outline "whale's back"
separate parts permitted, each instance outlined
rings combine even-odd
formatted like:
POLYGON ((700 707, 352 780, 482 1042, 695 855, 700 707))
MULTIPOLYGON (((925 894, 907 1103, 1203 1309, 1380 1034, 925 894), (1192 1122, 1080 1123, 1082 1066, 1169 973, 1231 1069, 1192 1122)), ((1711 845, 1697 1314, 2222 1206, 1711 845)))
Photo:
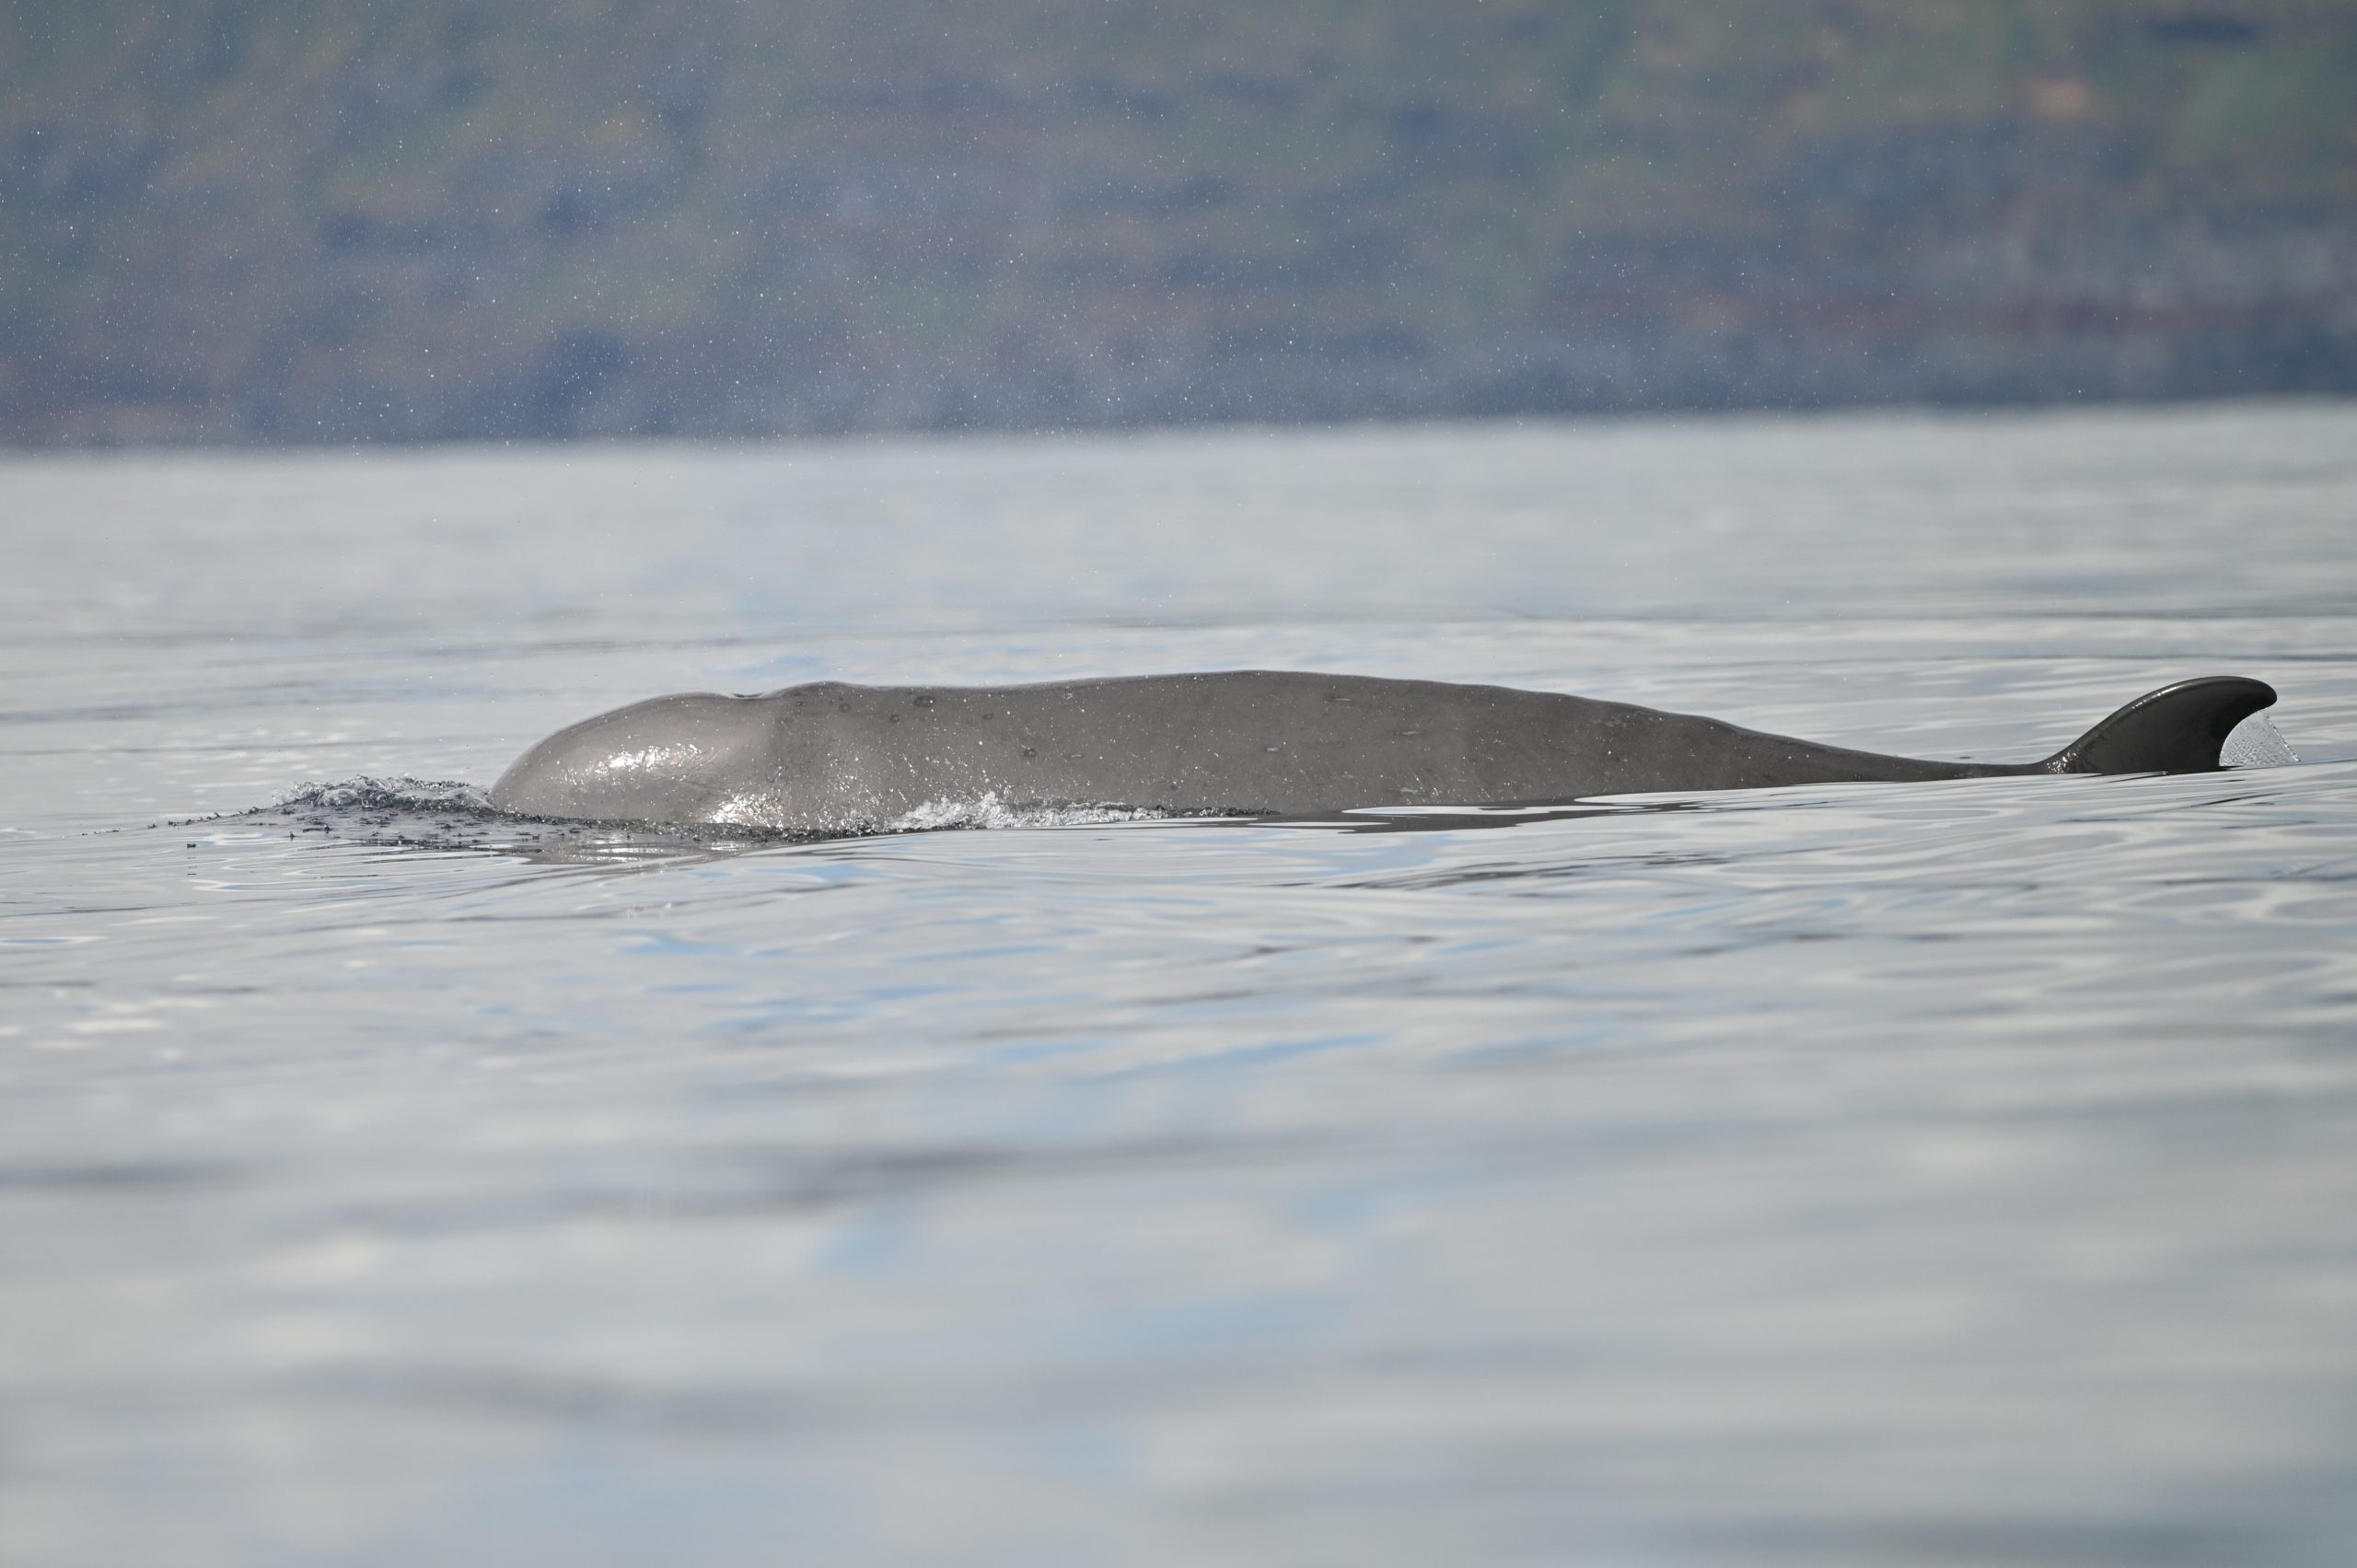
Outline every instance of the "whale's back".
POLYGON ((748 698, 697 692, 651 699, 568 726, 529 749, 493 786, 493 803, 517 813, 600 820, 691 821, 834 833, 880 828, 929 809, 990 799, 1015 805, 1109 807, 1184 813, 1296 814, 1359 807, 1557 802, 1607 795, 1844 783, 1921 781, 2046 772, 2166 772, 2213 770, 2235 724, 2275 700, 2267 685, 2235 677, 2185 681, 2130 703, 2051 759, 2011 764, 1928 761, 1852 750, 1635 705, 1506 687, 1246 669, 996 687, 903 687, 816 683, 748 698))

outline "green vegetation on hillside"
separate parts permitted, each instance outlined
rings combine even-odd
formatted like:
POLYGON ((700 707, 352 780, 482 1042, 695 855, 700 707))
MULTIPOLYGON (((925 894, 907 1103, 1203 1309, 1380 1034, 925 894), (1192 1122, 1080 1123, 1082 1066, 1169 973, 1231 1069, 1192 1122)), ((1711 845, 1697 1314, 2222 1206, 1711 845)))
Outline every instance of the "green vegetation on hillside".
POLYGON ((29 0, 0 14, 0 438, 284 440, 1011 424, 1916 399, 1991 400, 2357 387, 2357 3, 2232 0, 2190 6, 2108 0, 29 0))

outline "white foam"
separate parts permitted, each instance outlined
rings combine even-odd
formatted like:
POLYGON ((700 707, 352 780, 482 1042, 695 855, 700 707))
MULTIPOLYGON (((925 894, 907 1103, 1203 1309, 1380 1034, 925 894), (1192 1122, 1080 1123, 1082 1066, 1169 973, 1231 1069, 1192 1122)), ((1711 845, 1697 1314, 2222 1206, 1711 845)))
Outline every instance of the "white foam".
POLYGON ((2220 762, 2226 767, 2244 768, 2277 767, 2296 763, 2300 760, 2264 714, 2255 714, 2242 721, 2227 738, 2221 749, 2220 762))
POLYGON ((884 831, 907 832, 955 828, 995 829, 1080 826, 1168 819, 1173 814, 1160 808, 1062 803, 1008 803, 993 791, 971 800, 928 800, 886 825, 884 831))

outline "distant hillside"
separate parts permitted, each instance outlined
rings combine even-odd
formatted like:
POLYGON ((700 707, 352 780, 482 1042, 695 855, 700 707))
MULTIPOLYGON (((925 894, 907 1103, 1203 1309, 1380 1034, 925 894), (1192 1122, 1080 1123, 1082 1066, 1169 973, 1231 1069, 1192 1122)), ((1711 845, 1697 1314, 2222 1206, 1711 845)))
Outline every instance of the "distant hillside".
POLYGON ((1911 400, 2006 401, 2357 389, 2357 4, 2315 0, 23 0, 0 15, 0 441, 313 440, 1120 423, 1911 400))

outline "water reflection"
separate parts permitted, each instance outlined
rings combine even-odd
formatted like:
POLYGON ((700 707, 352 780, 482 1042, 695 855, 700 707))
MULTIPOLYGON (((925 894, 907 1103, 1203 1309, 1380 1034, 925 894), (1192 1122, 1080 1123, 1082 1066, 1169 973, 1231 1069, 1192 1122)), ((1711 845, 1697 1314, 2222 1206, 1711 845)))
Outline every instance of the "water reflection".
POLYGON ((237 474, 136 459, 24 526, 0 629, 12 661, 0 865, 0 1557, 30 1562, 1318 1562, 2330 1563, 2357 1535, 2357 763, 2165 778, 1994 780, 1247 821, 1095 822, 806 841, 501 819, 462 787, 350 784, 253 813, 305 779, 489 779, 532 736, 637 693, 818 679, 999 680, 1208 666, 1341 668, 1585 691, 1892 752, 2025 756, 2167 678, 2226 668, 2275 679, 2304 757, 2357 757, 2357 628, 2346 523, 2357 477, 2346 413, 2212 410, 2091 426, 1922 422, 1189 441, 839 454, 671 456, 635 491, 630 453, 260 469, 284 506, 230 507, 237 474), (648 539, 677 563, 675 599, 632 598, 648 539), (2233 475, 2304 474, 2260 495, 2233 475))

